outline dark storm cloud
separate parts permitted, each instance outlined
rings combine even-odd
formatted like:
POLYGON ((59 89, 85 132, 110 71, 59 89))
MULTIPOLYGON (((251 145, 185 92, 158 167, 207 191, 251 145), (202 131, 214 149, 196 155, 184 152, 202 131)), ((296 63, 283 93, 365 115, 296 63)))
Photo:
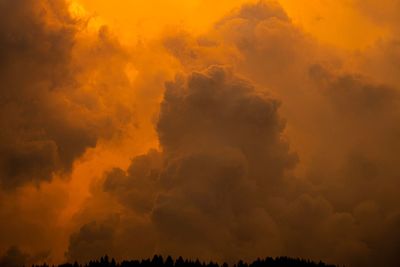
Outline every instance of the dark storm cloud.
POLYGON ((260 94, 256 93, 252 85, 247 81, 231 78, 232 74, 220 67, 211 67, 206 75, 199 72, 193 72, 186 81, 180 81, 179 77, 175 83, 168 83, 164 97, 164 101, 161 105, 161 112, 157 126, 160 142, 166 154, 174 154, 176 150, 179 153, 192 150, 212 150, 217 147, 237 148, 246 157, 251 159, 250 164, 259 164, 257 156, 263 155, 265 161, 272 165, 257 166, 257 168, 266 168, 277 177, 281 176, 283 170, 293 165, 295 158, 288 156, 288 144, 282 140, 281 133, 284 127, 284 122, 277 114, 279 102, 266 96, 267 101, 260 94))
POLYGON ((358 240, 363 242, 366 250, 364 257, 369 260, 364 262, 359 258, 353 257, 353 265, 358 266, 395 266, 399 262, 397 253, 392 252, 398 248, 398 237, 395 225, 399 211, 397 202, 399 169, 398 151, 400 147, 400 128, 397 123, 400 119, 400 91, 391 85, 378 83, 361 74, 337 71, 318 65, 310 66, 310 76, 316 83, 326 101, 327 112, 326 116, 330 125, 321 123, 321 127, 328 127, 330 134, 320 133, 331 139, 331 145, 325 143, 324 147, 332 152, 326 154, 324 159, 309 166, 312 171, 311 178, 316 179, 320 192, 331 204, 337 210, 347 212, 353 217, 355 227, 352 231, 359 235, 358 240), (388 232, 393 233, 389 239, 388 232), (336 147, 331 146, 336 143, 336 147))
POLYGON ((310 75, 313 80, 319 83, 318 86, 322 89, 324 94, 328 95, 337 109, 345 113, 356 116, 359 118, 364 118, 367 112, 371 112, 371 115, 375 114, 380 117, 384 113, 397 112, 397 108, 399 103, 399 92, 394 88, 384 84, 375 83, 371 81, 359 74, 343 73, 345 74, 336 74, 332 73, 327 69, 320 65, 314 65, 310 67, 310 75))
POLYGON ((49 251, 45 251, 37 253, 38 254, 31 255, 23 251, 20 247, 16 246, 10 246, 0 257, 0 266, 5 267, 17 267, 26 266, 31 262, 36 262, 40 261, 42 262, 48 259, 48 257, 50 253, 49 251))
POLYGON ((333 181, 340 182, 336 184, 343 186, 341 193, 342 202, 347 203, 348 207, 352 207, 354 201, 358 202, 368 200, 378 201, 385 209, 394 211, 399 208, 393 203, 396 194, 393 185, 397 184, 398 168, 399 161, 396 155, 400 145, 399 139, 400 129, 396 122, 400 120, 400 93, 397 88, 387 85, 376 83, 363 76, 349 73, 336 73, 320 66, 314 66, 309 69, 311 75, 318 85, 322 93, 326 98, 330 113, 331 120, 337 123, 331 127, 332 136, 336 136, 334 140, 340 147, 341 160, 336 160, 336 164, 341 164, 340 173, 335 175, 333 181), (344 197, 345 192, 349 193, 344 197))
POLYGON ((16 267, 25 266, 30 256, 27 254, 21 251, 18 247, 14 246, 12 246, 1 256, 0 257, 0 266, 5 267, 16 267))
POLYGON ((167 83, 159 117, 157 127, 162 152, 151 151, 147 154, 134 159, 127 172, 116 169, 108 174, 104 184, 104 189, 113 195, 123 204, 142 216, 149 216, 150 222, 155 228, 157 240, 155 246, 159 252, 184 255, 193 257, 212 258, 231 260, 238 255, 248 258, 255 257, 261 253, 277 254, 282 246, 278 227, 267 210, 268 195, 273 198, 290 177, 285 174, 295 166, 297 158, 291 151, 283 136, 284 122, 278 115, 279 102, 265 95, 259 94, 249 82, 237 77, 224 67, 214 66, 203 72, 194 72, 186 77, 178 76, 174 82, 167 83))
POLYGON ((0 91, 1 111, 0 124, 2 129, 0 167, 0 179, 2 188, 13 188, 27 181, 38 180, 49 180, 53 172, 60 170, 69 170, 75 157, 83 153, 86 147, 95 145, 95 136, 83 127, 76 127, 67 121, 65 111, 60 110, 65 103, 48 104, 52 101, 57 102, 56 95, 61 86, 67 86, 71 78, 71 72, 68 67, 71 50, 74 42, 74 36, 78 29, 78 24, 66 14, 67 5, 62 1, 1 1, 0 51, 2 60, 0 64, 0 72, 1 80, 0 91))
POLYGON ((81 262, 87 262, 91 260, 96 259, 105 255, 109 255, 112 250, 113 252, 113 241, 115 233, 115 229, 117 222, 115 218, 104 222, 99 223, 94 221, 90 223, 84 225, 80 228, 78 232, 71 235, 68 250, 66 254, 67 259, 77 260, 81 262))
MULTIPOLYGON (((63 0, 49 1, 45 0, 37 1, 31 0, 1 1, 0 3, 0 71, 0 126, 2 130, 0 140, 0 186, 4 189, 13 189, 28 182, 40 183, 40 181, 49 181, 54 174, 69 172, 75 159, 82 155, 88 147, 95 147, 98 137, 109 135, 105 129, 113 124, 112 119, 102 116, 102 110, 95 105, 97 98, 78 91, 84 82, 81 76, 96 71, 101 72, 103 63, 114 67, 123 53, 104 28, 100 29, 98 38, 91 42, 87 41, 88 45, 92 45, 91 53, 96 55, 96 59, 103 59, 104 63, 87 61, 88 55, 79 50, 75 51, 77 36, 85 26, 84 21, 70 16, 67 3, 63 0), (111 63, 105 63, 110 58, 114 58, 111 63), (81 53, 77 58, 76 53, 81 53)), ((107 76, 89 79, 92 83, 101 81, 103 88, 109 86, 112 78, 116 88, 127 85, 119 80, 124 79, 110 71, 107 76)), ((120 107, 120 114, 116 114, 115 118, 130 117, 123 113, 129 112, 120 107)))
POLYGON ((104 183, 104 191, 112 193, 124 204, 131 207, 137 212, 141 214, 150 212, 153 207, 153 203, 156 196, 158 185, 157 185, 161 167, 162 165, 162 156, 157 150, 151 150, 145 155, 135 157, 126 173, 120 169, 114 169, 107 174, 107 178, 104 183), (135 180, 131 178, 135 176, 135 180))
POLYGON ((215 257, 221 259, 229 259, 239 250, 247 256, 260 250, 263 245, 266 250, 274 249, 259 240, 251 229, 273 234, 269 237, 277 240, 274 223, 258 197, 264 193, 271 192, 273 188, 282 182, 283 172, 294 166, 297 158, 289 152, 288 146, 281 136, 284 124, 277 114, 279 103, 274 100, 257 94, 251 84, 233 77, 231 73, 219 67, 212 67, 204 73, 194 72, 184 81, 177 81, 167 86, 157 127, 161 144, 165 155, 167 164, 159 179, 165 192, 157 198, 152 215, 152 219, 160 235, 160 248, 163 252, 180 251, 186 255, 194 257, 196 253, 202 257, 215 257), (257 222, 250 219, 257 216, 257 222))

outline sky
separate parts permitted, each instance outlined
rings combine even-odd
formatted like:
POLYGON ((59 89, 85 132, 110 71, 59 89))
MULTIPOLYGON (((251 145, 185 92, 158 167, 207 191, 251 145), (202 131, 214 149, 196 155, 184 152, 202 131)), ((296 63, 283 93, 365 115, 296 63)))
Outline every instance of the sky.
POLYGON ((53 264, 77 260, 83 262, 108 254, 118 259, 150 257, 155 254, 190 257, 207 261, 232 262, 270 256, 298 257, 353 267, 364 266, 398 266, 400 243, 400 156, 400 0, 265 0, 261 1, 239 0, 145 0, 0 0, 0 242, 0 266, 10 267, 45 262, 53 264))

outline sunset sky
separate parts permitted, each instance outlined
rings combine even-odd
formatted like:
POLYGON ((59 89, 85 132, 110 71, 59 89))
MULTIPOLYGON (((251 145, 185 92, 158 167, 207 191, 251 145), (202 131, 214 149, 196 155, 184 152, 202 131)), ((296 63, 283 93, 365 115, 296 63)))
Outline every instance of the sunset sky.
POLYGON ((400 266, 400 0, 281 0, 277 1, 223 0, 0 0, 0 265, 6 267, 45 262, 53 264, 76 260, 83 262, 108 254, 118 259, 150 257, 159 254, 231 262, 269 256, 298 257, 353 267, 400 266))

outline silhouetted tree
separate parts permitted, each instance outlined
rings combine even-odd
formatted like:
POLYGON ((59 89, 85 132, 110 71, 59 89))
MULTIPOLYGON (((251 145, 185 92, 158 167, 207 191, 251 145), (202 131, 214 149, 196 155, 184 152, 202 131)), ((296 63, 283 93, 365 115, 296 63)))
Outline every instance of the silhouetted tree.
MULTIPOLYGON (((212 261, 208 263, 200 262, 197 258, 195 261, 179 257, 174 263, 174 259, 169 255, 164 262, 162 255, 156 255, 151 259, 133 260, 127 261, 125 260, 118 264, 113 257, 110 262, 108 255, 106 255, 98 260, 91 260, 83 266, 76 262, 73 264, 67 263, 58 265, 58 267, 220 267, 219 264, 212 261)), ((235 267, 336 267, 333 265, 328 265, 320 261, 317 263, 309 260, 299 259, 295 259, 287 257, 280 257, 274 258, 268 257, 264 259, 259 258, 249 264, 241 260, 232 266, 235 267)), ((32 265, 32 267, 48 267, 48 265, 44 264, 42 265, 32 265)), ((221 266, 222 267, 230 267, 225 261, 221 266)))

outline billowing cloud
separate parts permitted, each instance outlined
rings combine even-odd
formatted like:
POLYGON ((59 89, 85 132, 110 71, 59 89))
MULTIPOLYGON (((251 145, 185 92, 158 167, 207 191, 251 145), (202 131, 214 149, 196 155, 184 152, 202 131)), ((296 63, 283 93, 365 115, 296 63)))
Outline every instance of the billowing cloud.
MULTIPOLYGON (((88 27, 88 18, 71 16, 69 2, 60 0, 54 1, 0 1, 1 14, 0 39, 0 55, 2 59, 0 65, 0 126, 2 130, 0 136, 0 218, 0 250, 4 252, 10 245, 17 244, 33 256, 39 251, 51 251, 52 255, 48 260, 54 260, 54 252, 63 246, 60 239, 69 222, 61 218, 71 201, 68 183, 70 176, 74 171, 74 164, 90 149, 94 150, 99 144, 122 135, 126 128, 134 128, 131 82, 127 70, 129 54, 106 27, 96 26, 88 27)), ((34 262, 36 258, 29 256, 27 264, 34 262)))
POLYGON ((275 100, 258 94, 250 83, 231 76, 232 74, 220 67, 212 67, 205 73, 192 73, 186 80, 168 84, 157 127, 163 152, 166 156, 166 168, 160 175, 160 181, 166 192, 157 199, 152 215, 153 220, 159 230, 166 251, 171 251, 174 246, 190 243, 183 250, 192 257, 197 253, 206 255, 220 250, 216 257, 230 258, 241 250, 244 256, 256 255, 262 249, 275 250, 250 229, 256 229, 260 233, 273 233, 272 239, 277 239, 274 223, 265 207, 261 196, 271 194, 281 186, 285 176, 285 172, 293 168, 297 158, 289 151, 289 147, 282 134, 284 123, 278 114, 279 103, 275 100), (253 221, 254 216, 263 221, 253 221), (168 243, 171 239, 177 241, 168 243))
MULTIPOLYGON (((29 182, 49 181, 55 173, 70 172, 74 160, 83 154, 87 148, 95 146, 98 139, 107 134, 106 128, 113 124, 113 120, 108 119, 95 101, 100 101, 99 97, 82 92, 88 83, 81 78, 95 71, 101 74, 103 64, 108 60, 117 61, 120 48, 114 44, 104 28, 100 30, 95 46, 94 54, 104 61, 99 63, 86 62, 83 66, 81 61, 88 57, 86 53, 80 52, 78 60, 76 56, 76 50, 82 51, 81 44, 76 44, 85 21, 71 17, 66 1, 56 1, 1 1, 0 51, 2 60, 0 67, 0 76, 2 81, 0 87, 1 115, 0 124, 2 129, 0 148, 0 184, 3 189, 12 189, 29 182)), ((110 70, 109 77, 99 77, 94 82, 109 86, 107 82, 113 74, 110 70)), ((113 83, 119 82, 113 78, 113 83)))
POLYGON ((2 1, 1 42, 1 51, 3 60, 1 66, 2 83, 1 88, 1 99, 2 103, 1 114, 2 135, 1 142, 1 181, 2 187, 11 188, 21 184, 26 180, 39 179, 49 180, 53 171, 62 168, 70 169, 74 157, 82 153, 85 147, 95 144, 95 138, 83 128, 71 126, 66 123, 65 115, 49 103, 57 93, 59 87, 67 86, 70 74, 67 66, 77 27, 74 21, 63 13, 66 8, 60 0, 54 5, 44 2, 26 1, 18 1, 14 2, 2 1), (44 16, 39 13, 48 12, 54 17, 51 22, 44 16), (18 22, 13 21, 17 16, 18 22))
POLYGON ((87 262, 93 259, 101 257, 108 254, 112 251, 113 247, 113 241, 115 229, 115 224, 111 220, 107 223, 103 223, 99 224, 94 221, 90 223, 83 225, 80 229, 78 233, 73 234, 70 238, 70 243, 67 255, 68 258, 72 258, 81 262, 87 262))
POLYGON ((308 257, 357 266, 380 264, 395 266, 396 260, 397 235, 388 238, 387 232, 394 232, 398 210, 395 204, 397 168, 395 152, 398 145, 398 131, 395 123, 398 119, 398 91, 395 83, 371 77, 371 72, 362 72, 361 67, 351 72, 344 56, 351 56, 326 47, 295 25, 276 2, 260 2, 246 5, 221 19, 209 33, 196 37, 182 31, 164 38, 163 44, 189 74, 167 84, 156 128, 160 143, 160 150, 135 158, 127 172, 116 169, 107 175, 103 188, 134 214, 146 218, 156 231, 154 251, 215 259, 232 260, 237 255, 250 258, 262 253, 308 257), (271 98, 266 102, 259 97, 266 92, 263 88, 236 78, 225 68, 213 67, 204 72, 195 71, 215 63, 227 63, 237 72, 244 74, 267 88, 282 100, 281 112, 287 120, 288 130, 277 112, 279 102, 271 98), (296 176, 289 171, 296 169, 296 157, 290 150, 283 136, 292 141, 298 153, 301 169, 296 176), (274 110, 274 116, 265 116, 268 111, 274 110), (253 98, 246 92, 253 92, 257 97, 253 98))
MULTIPOLYGON (((28 263, 34 262, 38 251, 50 251, 44 259, 57 263, 64 259, 85 261, 106 253, 119 258, 148 257, 155 253, 223 261, 281 255, 309 258, 351 266, 397 266, 399 245, 398 166, 400 102, 399 58, 397 1, 383 1, 379 10, 373 1, 326 1, 327 8, 310 1, 310 11, 301 9, 304 17, 311 16, 305 24, 275 1, 246 3, 212 22, 200 21, 198 25, 214 25, 205 31, 192 30, 188 21, 172 26, 167 23, 164 31, 149 29, 150 40, 140 36, 126 40, 121 29, 145 28, 146 22, 132 18, 132 25, 115 28, 98 25, 100 20, 71 15, 70 9, 80 7, 76 1, 0 1, 0 55, 3 60, 0 64, 0 125, 3 129, 0 141, 0 250, 5 251, 2 262, 15 262, 16 257, 28 263), (319 25, 335 25, 341 17, 350 21, 355 16, 350 31, 366 25, 373 25, 373 34, 382 38, 358 51, 346 51, 341 48, 346 38, 341 26, 325 29, 337 43, 323 44, 320 33, 309 31, 319 25), (341 9, 328 13, 329 7, 341 9)), ((283 7, 297 6, 294 2, 282 1, 283 7)), ((201 9, 212 3, 200 0, 201 9)), ((155 1, 149 4, 154 9, 159 2, 155 1)), ((353 38, 367 31, 362 28, 353 38)))
POLYGON ((267 250, 275 255, 281 246, 277 226, 268 211, 265 196, 274 197, 289 177, 287 174, 295 165, 297 158, 291 151, 283 135, 284 122, 278 114, 279 102, 265 95, 258 93, 249 82, 236 77, 226 68, 214 66, 203 72, 194 72, 186 77, 178 76, 174 82, 168 83, 157 124, 157 130, 160 140, 161 152, 151 151, 147 154, 134 159, 127 172, 116 169, 108 174, 104 184, 104 190, 112 194, 125 206, 135 213, 148 218, 156 232, 155 250, 162 253, 181 254, 192 257, 212 258, 231 260, 239 254, 249 259, 267 250))

